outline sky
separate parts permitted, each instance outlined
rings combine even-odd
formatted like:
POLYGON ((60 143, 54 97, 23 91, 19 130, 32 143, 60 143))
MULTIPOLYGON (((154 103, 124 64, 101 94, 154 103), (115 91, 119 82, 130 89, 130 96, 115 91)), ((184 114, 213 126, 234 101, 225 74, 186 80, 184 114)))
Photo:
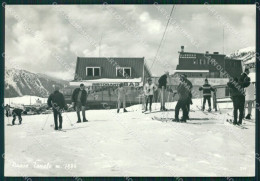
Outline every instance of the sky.
POLYGON ((178 52, 183 44, 185 52, 216 52, 229 54, 239 49, 251 46, 255 46, 255 30, 256 18, 254 5, 155 5, 105 5, 47 5, 43 6, 35 5, 7 5, 5 13, 5 51, 6 67, 22 69, 36 73, 41 73, 61 79, 68 80, 72 80, 74 76, 77 57, 144 57, 147 65, 150 69, 153 75, 160 75, 167 71, 175 70, 178 60, 178 52), (166 28, 166 32, 159 50, 158 48, 166 28), (169 19, 168 27, 165 28, 169 19), (172 10, 171 19, 169 15, 172 10))

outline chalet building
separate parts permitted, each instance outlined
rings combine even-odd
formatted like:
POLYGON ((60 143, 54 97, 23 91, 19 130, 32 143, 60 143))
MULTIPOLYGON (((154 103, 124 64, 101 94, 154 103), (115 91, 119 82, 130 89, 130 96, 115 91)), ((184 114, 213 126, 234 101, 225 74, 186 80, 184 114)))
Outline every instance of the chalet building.
POLYGON ((145 77, 150 77, 151 74, 144 61, 144 57, 140 58, 118 58, 120 57, 115 58, 111 57, 112 58, 86 57, 78 57, 77 59, 75 75, 74 80, 69 84, 73 85, 77 85, 81 83, 85 83, 90 86, 97 85, 116 85, 120 83, 124 83, 126 87, 127 86, 142 86, 143 81, 145 77))
POLYGON ((126 102, 128 106, 129 105, 140 103, 140 96, 142 89, 143 84, 147 77, 151 77, 151 73, 145 63, 144 57, 138 58, 109 57, 108 58, 102 57, 78 57, 77 60, 74 80, 70 81, 70 86, 63 90, 65 96, 66 102, 70 102, 72 91, 82 83, 85 85, 87 90, 90 90, 91 94, 90 93, 87 99, 88 105, 91 108, 104 108, 103 105, 106 105, 106 107, 116 108, 117 102, 117 96, 115 91, 121 82, 123 83, 127 90, 126 102))
POLYGON ((219 54, 218 52, 213 52, 212 54, 207 51, 205 53, 201 53, 185 52, 184 50, 184 46, 181 46, 181 50, 179 53, 179 63, 176 68, 175 74, 185 74, 189 77, 204 78, 224 78, 228 77, 224 74, 225 70, 230 76, 235 77, 239 77, 242 72, 242 64, 241 60, 234 59, 228 58, 223 54, 219 54), (213 63, 214 60, 217 63, 213 63))

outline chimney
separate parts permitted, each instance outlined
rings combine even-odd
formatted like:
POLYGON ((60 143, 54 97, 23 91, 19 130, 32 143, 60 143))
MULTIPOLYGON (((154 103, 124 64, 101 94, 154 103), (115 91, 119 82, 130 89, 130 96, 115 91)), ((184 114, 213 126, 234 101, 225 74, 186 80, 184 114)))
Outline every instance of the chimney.
POLYGON ((184 52, 184 46, 181 46, 181 52, 184 52))
POLYGON ((219 52, 213 52, 213 54, 219 54, 219 52))
POLYGON ((206 54, 209 54, 209 51, 206 51, 206 54))

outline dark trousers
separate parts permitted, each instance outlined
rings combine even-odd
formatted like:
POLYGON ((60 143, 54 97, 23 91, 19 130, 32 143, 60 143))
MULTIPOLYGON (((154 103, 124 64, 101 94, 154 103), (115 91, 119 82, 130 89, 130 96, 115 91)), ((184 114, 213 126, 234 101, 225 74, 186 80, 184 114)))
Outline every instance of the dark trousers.
POLYGON ((80 102, 76 102, 76 103, 75 107, 76 105, 76 109, 78 120, 79 121, 81 121, 80 115, 80 111, 82 111, 82 114, 83 120, 86 120, 85 113, 85 106, 81 104, 83 103, 80 102))
POLYGON ((179 110, 182 109, 183 113, 183 119, 186 120, 188 116, 188 108, 187 104, 189 103, 189 100, 185 100, 185 99, 183 100, 178 100, 178 101, 175 108, 175 119, 179 119, 179 110))
POLYGON ((242 121, 244 113, 245 97, 246 96, 236 96, 232 97, 232 98, 234 110, 233 111, 234 118, 234 122, 237 122, 238 111, 239 109, 239 123, 242 123, 242 121))
POLYGON ((149 105, 150 110, 151 110, 153 98, 153 95, 150 95, 146 96, 146 109, 147 111, 148 101, 150 103, 150 107, 149 105))
POLYGON ((62 128, 62 123, 63 119, 62 121, 62 115, 61 111, 57 110, 58 109, 53 109, 54 119, 55 129, 58 129, 58 117, 59 119, 59 128, 62 128))
POLYGON ((13 114, 13 118, 12 123, 14 126, 15 122, 17 116, 19 120, 19 124, 22 124, 22 119, 21 114, 17 115, 18 114, 13 114))
POLYGON ((205 107, 206 101, 208 101, 208 106, 211 110, 211 96, 204 96, 203 99, 203 104, 202 108, 204 111, 205 107))

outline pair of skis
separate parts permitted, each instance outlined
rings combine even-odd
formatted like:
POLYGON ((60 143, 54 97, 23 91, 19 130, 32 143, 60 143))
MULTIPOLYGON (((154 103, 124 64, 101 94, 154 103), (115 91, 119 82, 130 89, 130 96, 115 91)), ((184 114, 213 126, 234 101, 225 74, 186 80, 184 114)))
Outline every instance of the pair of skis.
MULTIPOLYGON (((163 122, 173 122, 187 124, 202 124, 200 123, 196 123, 186 122, 188 121, 184 122, 178 121, 172 118, 160 118, 156 116, 152 117, 153 120, 155 120, 163 122)), ((189 119, 192 120, 201 120, 199 119, 189 119)))
POLYGON ((241 129, 248 129, 248 128, 240 124, 241 125, 236 124, 234 125, 232 119, 227 119, 226 122, 227 122, 241 129))
POLYGON ((141 113, 148 114, 153 113, 164 112, 173 111, 176 109, 169 109, 165 110, 160 110, 148 111, 144 111, 141 113))

